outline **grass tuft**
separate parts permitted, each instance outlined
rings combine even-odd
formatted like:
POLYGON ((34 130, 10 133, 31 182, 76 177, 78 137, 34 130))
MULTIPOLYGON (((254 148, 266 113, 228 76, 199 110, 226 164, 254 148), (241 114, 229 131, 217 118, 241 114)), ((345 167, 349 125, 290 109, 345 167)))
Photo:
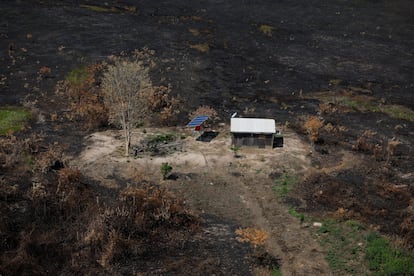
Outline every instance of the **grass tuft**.
POLYGON ((260 24, 259 30, 260 32, 269 37, 272 37, 273 31, 274 29, 275 28, 269 25, 263 24, 261 26, 260 24))
POLYGON ((190 48, 195 49, 201 52, 205 53, 209 52, 210 48, 208 44, 206 43, 202 43, 204 44, 194 44, 190 45, 190 48))
POLYGON ((65 77, 67 81, 69 81, 71 85, 78 86, 88 79, 90 75, 89 70, 88 72, 88 67, 87 65, 83 65, 83 66, 76 68, 67 73, 66 77, 65 77))
POLYGON ((89 5, 81 4, 80 7, 88 9, 92 11, 99 12, 121 12, 115 7, 105 7, 93 5, 89 5))
POLYGON ((0 135, 4 135, 23 130, 26 124, 31 118, 31 113, 28 111, 24 109, 13 107, 2 107, 4 108, 0 108, 0 135))

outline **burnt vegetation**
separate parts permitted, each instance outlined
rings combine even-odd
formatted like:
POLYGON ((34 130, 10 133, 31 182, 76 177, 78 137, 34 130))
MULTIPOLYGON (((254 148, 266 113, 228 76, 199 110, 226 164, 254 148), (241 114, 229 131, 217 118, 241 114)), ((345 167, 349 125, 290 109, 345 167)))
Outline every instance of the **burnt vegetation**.
MULTIPOLYGON (((82 174, 78 169, 64 166, 64 160, 58 159, 56 155, 48 154, 47 145, 42 151, 34 154, 30 153, 30 143, 14 140, 13 146, 18 147, 23 143, 27 145, 27 153, 35 160, 18 181, 3 175, 0 182, 1 212, 2 219, 1 232, 1 271, 6 275, 19 275, 75 273, 87 274, 91 273, 108 274, 150 270, 154 267, 145 267, 145 259, 155 255, 162 260, 163 256, 167 256, 198 231, 200 219, 190 213, 179 199, 169 192, 160 188, 154 183, 140 182, 134 183, 121 190, 114 197, 112 191, 103 191, 99 185, 82 174), (132 261, 137 264, 131 269, 132 261), (56 166, 58 160, 63 166, 56 166)), ((15 160, 2 160, 2 170, 6 171, 20 165, 17 156, 15 160)), ((8 140, 2 139, 1 152, 10 153, 11 149, 8 140)))
MULTIPOLYGON (((144 172, 132 181, 121 180, 121 189, 105 188, 78 168, 69 166, 65 155, 80 153, 82 136, 92 131, 121 127, 111 119, 111 102, 106 101, 103 86, 106 71, 120 60, 127 64, 139 59, 148 71, 148 86, 142 97, 141 116, 132 127, 180 125, 197 115, 209 115, 213 126, 237 110, 245 117, 266 116, 273 117, 302 136, 313 148, 308 155, 312 168, 305 179, 290 178, 282 173, 276 191, 299 212, 321 218, 331 218, 344 222, 355 220, 388 237, 396 244, 413 253, 414 247, 413 128, 414 120, 411 72, 412 66, 412 21, 405 19, 410 2, 360 1, 344 6, 344 1, 334 1, 329 5, 315 2, 307 6, 299 1, 266 1, 270 8, 260 3, 243 6, 239 3, 187 9, 164 3, 165 11, 148 2, 139 8, 111 1, 105 6, 84 5, 67 1, 35 1, 44 13, 49 7, 60 16, 51 17, 45 29, 22 34, 27 23, 15 16, 14 10, 27 8, 23 1, 4 2, 4 23, 12 32, 0 30, 0 43, 7 52, 0 60, 5 64, 0 73, 0 89, 12 99, 25 105, 25 114, 15 127, 0 132, 0 275, 80 274, 166 274, 170 273, 243 274, 240 263, 231 264, 203 253, 213 247, 224 254, 232 254, 233 244, 226 248, 214 245, 203 239, 203 220, 190 212, 184 203, 171 192, 148 180, 144 172), (109 32, 97 28, 91 40, 77 41, 90 35, 81 16, 72 22, 54 21, 68 16, 68 11, 96 15, 90 28, 112 23, 114 17, 129 24, 116 26, 109 32), (127 42, 102 51, 102 45, 91 45, 101 40, 102 30, 107 41, 116 41, 122 36, 127 42), (47 45, 41 33, 46 31, 63 40, 65 45, 47 45), (126 54, 124 48, 133 49, 139 45, 151 45, 155 40, 162 56, 156 57, 155 52, 145 47, 126 54), (65 24, 79 31, 80 36, 72 36, 68 29, 61 33, 55 30, 65 24), (120 56, 96 57, 94 51, 107 54, 123 51, 120 56), (356 158, 348 161, 344 158, 347 154, 356 158), (154 35, 141 36, 155 29, 154 35), (371 13, 383 9, 381 16, 371 13), (257 22, 257 14, 266 17, 257 22), (349 25, 349 17, 358 23, 349 25), (47 61, 42 57, 54 53, 47 61), (226 17, 244 14, 236 19, 226 17), (77 43, 84 43, 81 52, 77 43)), ((137 148, 151 155, 164 155, 181 150, 180 136, 160 134, 142 141, 137 148)), ((250 241, 255 248, 266 240, 268 234, 253 228, 240 229, 237 233, 242 241, 250 241)), ((259 251, 257 258, 271 268, 280 260, 259 251)), ((33 18, 43 18, 38 14, 31 14, 33 18)))

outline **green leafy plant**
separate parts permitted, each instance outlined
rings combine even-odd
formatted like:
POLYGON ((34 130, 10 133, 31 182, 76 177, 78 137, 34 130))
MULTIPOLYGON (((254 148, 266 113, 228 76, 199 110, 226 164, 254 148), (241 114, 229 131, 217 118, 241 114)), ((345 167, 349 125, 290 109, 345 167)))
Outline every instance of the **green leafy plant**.
POLYGON ((172 170, 173 169, 171 165, 167 162, 165 162, 161 164, 161 172, 164 180, 167 179, 168 175, 172 170))
POLYGON ((25 125, 31 118, 31 113, 27 110, 15 107, 8 107, 4 108, 0 108, 0 135, 4 135, 10 133, 23 130, 23 129, 25 125))

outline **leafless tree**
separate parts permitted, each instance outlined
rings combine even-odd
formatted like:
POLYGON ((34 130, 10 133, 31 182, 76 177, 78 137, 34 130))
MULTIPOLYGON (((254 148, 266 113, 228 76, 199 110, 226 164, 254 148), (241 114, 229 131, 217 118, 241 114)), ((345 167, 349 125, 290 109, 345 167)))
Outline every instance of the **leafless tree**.
POLYGON ((109 111, 109 122, 114 125, 122 128, 124 132, 125 144, 125 155, 128 157, 131 138, 131 129, 137 124, 143 120, 147 111, 147 98, 145 95, 146 92, 152 85, 149 74, 149 67, 145 66, 144 62, 139 60, 131 61, 124 59, 116 59, 113 64, 109 65, 103 76, 101 88, 103 92, 105 104, 109 111))

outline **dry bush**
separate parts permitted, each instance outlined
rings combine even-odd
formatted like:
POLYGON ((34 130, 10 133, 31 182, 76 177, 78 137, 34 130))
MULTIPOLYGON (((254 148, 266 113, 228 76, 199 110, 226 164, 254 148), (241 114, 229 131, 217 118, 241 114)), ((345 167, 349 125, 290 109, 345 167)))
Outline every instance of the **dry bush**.
POLYGON ((43 66, 39 69, 38 74, 38 78, 36 79, 41 80, 49 76, 52 72, 51 68, 46 66, 43 66))
POLYGON ((33 133, 27 138, 18 138, 15 136, 0 137, 0 167, 4 170, 10 169, 14 169, 16 173, 22 173, 29 172, 32 168, 32 164, 33 154, 37 152, 39 145, 42 140, 37 134, 33 133))
POLYGON ((177 246, 182 242, 182 236, 176 234, 181 233, 187 235, 198 228, 199 221, 185 209, 182 203, 170 193, 165 190, 152 186, 148 186, 143 188, 129 186, 120 192, 119 202, 113 206, 107 208, 97 217, 91 220, 83 239, 83 251, 73 257, 77 258, 72 262, 77 263, 82 258, 78 256, 92 256, 93 259, 98 260, 102 267, 109 269, 116 263, 121 263, 132 256, 140 256, 144 255, 146 251, 161 251, 165 248, 177 246), (173 238, 180 236, 180 239, 173 238))
POLYGON ((218 115, 218 112, 213 108, 209 106, 204 105, 202 106, 201 106, 194 111, 190 113, 189 113, 188 117, 191 121, 194 117, 199 116, 209 116, 209 120, 210 120, 214 123, 215 123, 220 119, 218 115))
POLYGON ((59 163, 59 164, 63 164, 64 162, 64 147, 58 144, 53 144, 55 145, 50 145, 45 148, 36 155, 35 154, 35 159, 34 170, 40 172, 44 174, 48 173, 51 169, 59 163))
POLYGON ((322 120, 319 117, 315 116, 309 116, 306 120, 303 126, 311 142, 314 143, 319 139, 319 132, 321 128, 322 128, 324 124, 322 120))
POLYGON ((167 86, 163 86, 151 87, 145 95, 147 99, 149 114, 149 119, 153 124, 168 125, 166 126, 172 125, 176 122, 177 116, 180 112, 180 107, 181 101, 176 97, 171 96, 172 87, 169 85, 167 86))
POLYGON ((242 229, 240 228, 235 231, 235 232, 238 236, 236 239, 240 242, 248 242, 252 244, 255 247, 259 246, 264 244, 268 238, 269 234, 266 231, 254 228, 246 228, 242 229))
POLYGON ((356 141, 356 143, 352 146, 353 150, 371 154, 377 161, 386 160, 388 163, 390 159, 395 153, 396 148, 402 143, 396 140, 388 140, 380 136, 375 132, 371 130, 367 130, 362 133, 360 137, 356 141))
POLYGON ((319 109, 322 114, 332 114, 336 112, 338 110, 334 103, 326 103, 324 102, 319 104, 319 109))
POLYGON ((67 105, 70 111, 66 118, 72 121, 76 121, 82 124, 84 129, 92 129, 106 125, 108 121, 108 111, 104 104, 101 91, 98 86, 98 81, 101 74, 107 63, 99 63, 90 65, 83 70, 71 80, 58 81, 55 87, 55 93, 60 96, 68 100, 67 105))

